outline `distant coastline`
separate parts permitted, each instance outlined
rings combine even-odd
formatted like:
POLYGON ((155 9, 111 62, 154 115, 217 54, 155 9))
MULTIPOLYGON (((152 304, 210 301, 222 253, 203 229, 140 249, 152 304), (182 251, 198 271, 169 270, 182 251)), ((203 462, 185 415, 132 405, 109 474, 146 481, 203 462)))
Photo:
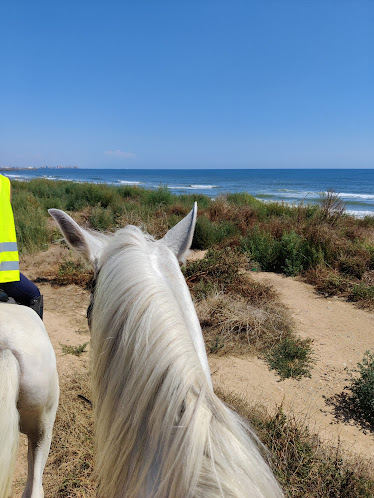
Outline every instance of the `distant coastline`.
POLYGON ((10 166, 8 167, 0 167, 0 171, 20 171, 29 170, 50 169, 63 169, 61 170, 70 169, 79 169, 79 167, 77 166, 53 166, 27 167, 14 167, 10 166))
POLYGON ((70 166, 55 167, 19 168, 0 169, 1 173, 14 181, 28 181, 39 178, 46 180, 104 184, 126 187, 131 185, 153 190, 163 187, 175 194, 190 194, 196 196, 202 194, 212 198, 227 194, 245 192, 264 202, 276 202, 294 205, 301 204, 318 204, 321 200, 321 194, 333 189, 344 203, 348 213, 358 217, 374 216, 374 169, 329 169, 323 170, 281 169, 277 170, 255 169, 180 170, 162 169, 145 170, 141 169, 89 169, 70 166))

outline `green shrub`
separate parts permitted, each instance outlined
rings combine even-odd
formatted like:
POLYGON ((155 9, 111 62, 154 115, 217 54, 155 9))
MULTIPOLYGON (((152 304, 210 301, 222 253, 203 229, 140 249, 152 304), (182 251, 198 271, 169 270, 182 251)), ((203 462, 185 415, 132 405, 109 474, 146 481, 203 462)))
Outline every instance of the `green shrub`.
POLYGON ((144 194, 143 199, 146 205, 154 207, 166 206, 170 206, 174 201, 174 196, 171 192, 167 187, 160 187, 154 191, 150 191, 144 190, 144 194))
POLYGON ((220 223, 211 221, 207 216, 203 215, 203 216, 198 217, 196 224, 192 245, 192 249, 208 249, 215 245, 220 243, 224 240, 237 234, 238 230, 232 222, 224 221, 220 223))
POLYGON ((113 211, 110 207, 103 208, 100 203, 94 207, 93 207, 88 217, 88 220, 92 228, 96 230, 105 231, 115 228, 115 217, 113 211))
POLYGON ((76 346, 75 346, 60 344, 61 348, 63 354, 71 354, 75 356, 81 356, 82 352, 83 353, 87 351, 85 349, 88 344, 88 342, 86 342, 80 345, 76 346))
POLYGON ((22 190, 13 192, 12 201, 17 237, 18 247, 20 252, 33 253, 48 248, 48 235, 46 214, 43 210, 37 198, 32 193, 22 190))
POLYGON ((269 202, 271 203, 266 203, 264 204, 265 208, 265 212, 267 217, 292 218, 294 213, 295 213, 295 207, 284 203, 285 202, 269 202))
POLYGON ((310 370, 311 366, 314 361, 313 354, 311 348, 311 340, 307 339, 303 340, 292 336, 287 336, 266 355, 266 360, 271 369, 276 370, 282 380, 291 377, 298 380, 304 376, 311 377, 310 370))
POLYGON ((244 252, 248 253, 249 257, 260 264, 262 270, 267 271, 277 271, 278 267, 278 244, 274 237, 270 234, 262 230, 255 228, 250 234, 241 239, 241 247, 244 252))
POLYGON ((351 408, 357 417, 367 422, 374 427, 374 352, 366 351, 362 362, 357 364, 357 368, 348 372, 349 376, 350 385, 347 387, 351 394, 348 398, 351 408))
POLYGON ((255 227, 247 236, 242 238, 240 244, 243 251, 247 253, 252 260, 258 262, 262 270, 267 271, 271 271, 283 273, 289 276, 294 276, 299 274, 310 267, 315 266, 324 262, 324 254, 320 247, 312 245, 308 240, 294 231, 284 232, 278 239, 266 231, 255 227))
POLYGON ((226 198, 227 202, 236 206, 247 206, 251 207, 260 208, 263 204, 263 203, 251 195, 247 193, 243 192, 239 193, 226 194, 226 198))
POLYGON ((118 187, 119 194, 124 198, 127 199, 139 199, 142 197, 143 193, 143 189, 139 188, 141 187, 127 185, 123 185, 118 187))
POLYGON ((291 232, 283 234, 279 242, 278 257, 278 265, 287 276, 295 276, 303 271, 305 259, 302 252, 303 246, 303 238, 292 230, 291 232))
POLYGON ((188 209, 188 211, 191 210, 192 206, 193 206, 194 202, 197 202, 199 211, 206 209, 208 209, 214 201, 209 197, 205 195, 201 194, 186 194, 188 195, 184 195, 178 196, 178 201, 188 209))
POLYGON ((370 285, 367 285, 363 283, 361 283, 353 286, 352 291, 352 300, 355 301, 364 301, 368 300, 373 301, 374 299, 374 286, 370 285))

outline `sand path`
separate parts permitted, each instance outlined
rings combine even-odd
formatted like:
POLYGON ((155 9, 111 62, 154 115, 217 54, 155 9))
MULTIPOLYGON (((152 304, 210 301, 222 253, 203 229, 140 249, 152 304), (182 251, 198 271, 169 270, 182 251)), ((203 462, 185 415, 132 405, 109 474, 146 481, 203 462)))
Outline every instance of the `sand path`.
POLYGON ((313 338, 313 348, 316 354, 316 363, 311 372, 311 378, 304 378, 299 381, 291 379, 280 381, 278 376, 267 368, 266 364, 258 358, 210 358, 214 384, 229 390, 255 403, 263 405, 272 412, 281 404, 287 414, 291 414, 308 425, 313 432, 318 433, 320 437, 336 445, 340 442, 346 451, 363 455, 371 459, 374 455, 374 434, 363 430, 356 424, 351 421, 338 421, 335 415, 335 408, 327 401, 342 392, 347 383, 346 367, 353 368, 361 361, 366 350, 374 350, 374 314, 355 308, 353 304, 337 299, 326 299, 316 294, 313 287, 295 279, 271 273, 253 273, 252 277, 261 282, 269 284, 278 292, 281 300, 290 310, 294 320, 297 334, 303 338, 313 338))

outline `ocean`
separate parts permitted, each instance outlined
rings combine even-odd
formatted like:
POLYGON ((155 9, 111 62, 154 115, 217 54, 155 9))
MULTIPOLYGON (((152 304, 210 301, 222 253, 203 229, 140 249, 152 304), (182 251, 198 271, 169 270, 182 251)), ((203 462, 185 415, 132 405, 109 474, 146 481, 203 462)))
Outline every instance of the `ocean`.
POLYGON ((271 201, 284 202, 291 204, 308 203, 316 203, 320 201, 322 193, 331 189, 335 191, 345 203, 347 212, 359 217, 370 215, 374 216, 374 169, 215 169, 195 169, 187 170, 165 169, 90 169, 41 168, 7 171, 0 171, 11 179, 24 181, 34 178, 45 178, 56 181, 67 180, 78 182, 87 182, 104 183, 114 185, 135 185, 148 189, 156 189, 161 186, 165 186, 175 194, 198 193, 204 194, 213 198, 226 193, 246 192, 263 201, 271 201))

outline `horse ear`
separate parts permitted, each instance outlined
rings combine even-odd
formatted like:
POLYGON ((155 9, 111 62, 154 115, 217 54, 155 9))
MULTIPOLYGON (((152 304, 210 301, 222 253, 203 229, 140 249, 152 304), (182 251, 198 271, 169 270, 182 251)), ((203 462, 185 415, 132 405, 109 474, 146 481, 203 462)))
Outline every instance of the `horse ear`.
POLYGON ((82 228, 67 214, 63 211, 58 209, 49 209, 48 212, 53 217, 66 241, 69 245, 83 256, 90 263, 94 264, 100 255, 105 244, 103 234, 97 235, 82 228))
POLYGON ((160 241, 168 247, 176 256, 179 262, 184 263, 188 251, 192 243, 193 236, 196 223, 197 211, 197 204, 195 201, 193 208, 188 215, 166 233, 166 234, 160 241))

